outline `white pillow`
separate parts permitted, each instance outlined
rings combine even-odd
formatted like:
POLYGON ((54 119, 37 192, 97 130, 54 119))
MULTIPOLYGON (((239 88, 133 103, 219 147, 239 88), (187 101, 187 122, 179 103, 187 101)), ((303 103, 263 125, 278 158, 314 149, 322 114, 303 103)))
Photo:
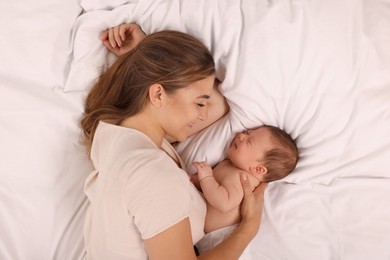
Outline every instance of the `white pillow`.
POLYGON ((32 86, 38 86, 41 88, 51 89, 63 86, 68 75, 71 58, 70 54, 72 50, 71 39, 71 34, 74 22, 82 10, 80 6, 72 1, 53 0, 49 4, 47 0, 37 0, 35 1, 1 1, 1 11, 0 25, 1 37, 1 59, 0 74, 2 78, 15 82, 32 86))

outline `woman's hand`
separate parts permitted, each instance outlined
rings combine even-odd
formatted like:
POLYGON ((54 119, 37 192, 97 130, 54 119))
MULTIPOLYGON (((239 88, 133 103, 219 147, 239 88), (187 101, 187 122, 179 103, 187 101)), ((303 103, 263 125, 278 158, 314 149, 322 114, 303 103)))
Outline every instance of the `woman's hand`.
POLYGON ((146 36, 146 35, 142 30, 137 24, 121 24, 123 25, 116 26, 108 29, 103 32, 100 37, 107 49, 119 57, 123 54, 128 52, 137 46, 146 36))
POLYGON ((268 183, 261 183, 253 192, 247 174, 243 174, 240 178, 244 194, 243 200, 241 204, 241 210, 242 220, 236 229, 226 238, 212 250, 206 252, 201 254, 197 259, 214 259, 212 260, 221 259, 238 259, 250 242, 258 232, 260 225, 261 218, 264 200, 264 191, 268 183))
POLYGON ((241 214, 242 218, 241 223, 244 224, 248 224, 252 227, 248 230, 254 231, 253 236, 255 236, 260 226, 261 217, 263 209, 264 201, 264 192, 266 188, 268 183, 264 182, 260 183, 253 192, 247 174, 241 174, 241 182, 243 189, 244 193, 244 197, 241 206, 241 214))

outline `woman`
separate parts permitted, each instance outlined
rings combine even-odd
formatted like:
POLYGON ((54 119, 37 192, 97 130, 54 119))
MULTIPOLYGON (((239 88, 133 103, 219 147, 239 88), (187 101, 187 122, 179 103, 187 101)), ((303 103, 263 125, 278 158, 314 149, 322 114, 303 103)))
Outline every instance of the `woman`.
MULTIPOLYGON (((88 259, 197 259, 192 246, 204 235, 203 230, 206 210, 205 201, 189 180, 178 155, 165 137, 169 136, 178 141, 182 141, 187 137, 210 123, 208 116, 208 101, 213 94, 215 79, 215 70, 212 56, 202 43, 189 35, 173 31, 162 31, 146 36, 137 25, 122 25, 104 32, 102 36, 104 44, 120 58, 103 74, 87 96, 84 116, 81 121, 85 143, 95 167, 95 171, 90 174, 85 185, 85 191, 91 203, 86 216, 84 231, 88 259)), ((198 256, 198 259, 237 259, 259 229, 265 184, 252 193, 248 179, 243 175, 242 183, 245 194, 242 209, 242 220, 237 229, 222 243, 213 250, 198 256)))

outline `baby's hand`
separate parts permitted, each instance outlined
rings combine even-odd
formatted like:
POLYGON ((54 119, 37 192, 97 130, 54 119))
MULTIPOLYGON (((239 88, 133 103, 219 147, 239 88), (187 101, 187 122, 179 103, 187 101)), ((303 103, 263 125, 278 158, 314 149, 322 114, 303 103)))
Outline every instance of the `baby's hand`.
POLYGON ((212 177, 213 175, 213 171, 210 165, 206 162, 192 162, 193 166, 196 167, 197 171, 197 175, 198 175, 199 182, 203 179, 207 177, 212 177))
POLYGON ((119 57, 121 55, 128 52, 137 46, 139 42, 141 42, 146 36, 140 27, 136 24, 121 24, 123 25, 116 26, 108 29, 103 32, 100 37, 107 49, 119 57))

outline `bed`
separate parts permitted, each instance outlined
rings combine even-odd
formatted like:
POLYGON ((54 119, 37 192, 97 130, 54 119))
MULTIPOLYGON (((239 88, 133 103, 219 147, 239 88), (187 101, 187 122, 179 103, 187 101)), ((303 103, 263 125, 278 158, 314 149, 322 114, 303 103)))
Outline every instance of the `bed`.
POLYGON ((267 124, 283 128, 297 140, 301 158, 295 170, 284 179, 270 184, 266 190, 261 229, 250 245, 253 260, 348 260, 390 260, 390 136, 390 2, 385 0, 329 0, 325 1, 301 0, 197 0, 131 0, 99 1, 38 0, 33 2, 19 1, 1 1, 0 27, 2 34, 0 42, 0 161, 0 259, 82 259, 84 255, 82 228, 88 202, 83 192, 83 184, 92 167, 80 142, 79 118, 83 111, 83 100, 99 73, 113 62, 114 58, 97 39, 101 31, 124 22, 136 22, 148 33, 164 29, 174 29, 192 34, 205 43, 215 58, 221 91, 226 97, 231 108, 229 113, 213 125, 183 142, 176 148, 192 172, 191 161, 206 160, 213 165, 224 158, 224 150, 234 134, 245 129, 267 124))

